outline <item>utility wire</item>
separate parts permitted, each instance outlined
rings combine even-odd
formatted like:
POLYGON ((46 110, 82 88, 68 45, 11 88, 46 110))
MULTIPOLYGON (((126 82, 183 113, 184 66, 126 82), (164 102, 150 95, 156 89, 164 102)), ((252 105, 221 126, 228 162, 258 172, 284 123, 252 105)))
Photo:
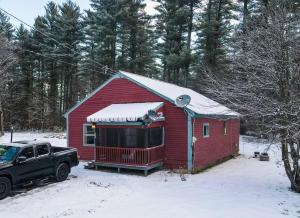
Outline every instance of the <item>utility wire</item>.
MULTIPOLYGON (((61 63, 68 64, 70 66, 77 67, 81 67, 75 64, 72 64, 68 62, 62 60, 49 56, 48 56, 44 54, 35 52, 31 50, 25 49, 21 49, 24 51, 26 51, 36 55, 51 59, 57 61, 61 63)), ((88 70, 96 73, 100 73, 104 75, 108 75, 102 72, 97 71, 89 68, 81 68, 84 70, 88 70)))
MULTIPOLYGON (((12 14, 0 7, 0 10, 9 16, 22 23, 32 29, 36 31, 46 37, 50 39, 58 44, 63 46, 63 47, 67 48, 77 54, 81 55, 82 54, 78 52, 73 50, 72 48, 58 41, 54 38, 51 37, 47 34, 42 32, 31 25, 30 25, 24 21, 12 14)), ((109 74, 113 75, 115 72, 116 71, 110 68, 93 60, 91 61, 98 65, 110 72, 106 72, 109 74)), ((99 71, 98 73, 100 73, 99 71)))

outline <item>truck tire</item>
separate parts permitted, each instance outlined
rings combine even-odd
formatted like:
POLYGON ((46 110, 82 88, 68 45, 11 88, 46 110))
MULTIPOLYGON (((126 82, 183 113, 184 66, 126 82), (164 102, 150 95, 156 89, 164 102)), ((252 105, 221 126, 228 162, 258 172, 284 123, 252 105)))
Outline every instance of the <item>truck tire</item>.
POLYGON ((65 163, 61 163, 61 165, 60 163, 56 170, 56 174, 55 177, 57 182, 61 182, 66 180, 68 177, 70 170, 69 166, 67 166, 69 165, 65 163))
POLYGON ((11 182, 8 178, 4 177, 0 177, 0 200, 4 199, 5 198, 10 195, 11 191, 11 182))

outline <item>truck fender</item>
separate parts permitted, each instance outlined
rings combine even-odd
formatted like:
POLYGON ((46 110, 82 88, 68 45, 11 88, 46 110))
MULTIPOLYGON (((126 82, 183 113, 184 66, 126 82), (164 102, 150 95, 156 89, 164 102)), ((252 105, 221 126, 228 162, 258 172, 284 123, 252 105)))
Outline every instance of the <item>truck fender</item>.
POLYGON ((4 173, 6 174, 0 174, 0 177, 5 177, 9 179, 11 183, 12 187, 14 187, 15 180, 13 176, 10 174, 4 173))
POLYGON ((70 158, 65 158, 63 159, 58 161, 55 167, 55 172, 56 170, 60 164, 65 163, 68 165, 70 170, 71 170, 70 158))

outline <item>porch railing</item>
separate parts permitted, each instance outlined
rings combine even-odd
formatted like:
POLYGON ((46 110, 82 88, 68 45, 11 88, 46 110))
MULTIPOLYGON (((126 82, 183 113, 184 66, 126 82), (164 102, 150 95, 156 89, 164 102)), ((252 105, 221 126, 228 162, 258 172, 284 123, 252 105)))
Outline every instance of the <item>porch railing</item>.
POLYGON ((105 163, 111 163, 131 165, 141 166, 145 166, 161 162, 163 161, 164 153, 164 146, 163 145, 149 148, 131 148, 113 147, 95 146, 96 158, 96 162, 105 163))

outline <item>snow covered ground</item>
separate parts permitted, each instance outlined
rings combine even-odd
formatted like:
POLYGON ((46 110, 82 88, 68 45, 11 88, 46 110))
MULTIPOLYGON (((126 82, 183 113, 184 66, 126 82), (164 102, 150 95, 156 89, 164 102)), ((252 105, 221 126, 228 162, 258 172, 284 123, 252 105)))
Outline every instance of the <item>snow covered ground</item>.
MULTIPOLYGON (((108 218, 191 218, 259 218, 300 217, 300 195, 289 191, 289 183, 285 175, 283 167, 280 161, 280 153, 277 145, 273 145, 270 152, 271 162, 261 162, 251 157, 254 151, 263 151, 269 144, 250 137, 241 137, 240 156, 195 175, 186 175, 187 181, 181 181, 180 175, 165 171, 158 171, 146 177, 136 174, 120 174, 109 172, 85 170, 82 163, 72 170, 69 180, 61 183, 53 183, 19 193, 0 202, 0 217, 11 218, 52 218, 59 217, 82 218, 97 218, 101 217, 108 218)), ((50 141, 54 145, 65 146, 66 142, 62 134, 39 133, 16 133, 14 139, 18 140, 25 139, 40 139, 50 141)), ((9 133, 0 139, 0 142, 8 142, 10 137, 9 133)))

